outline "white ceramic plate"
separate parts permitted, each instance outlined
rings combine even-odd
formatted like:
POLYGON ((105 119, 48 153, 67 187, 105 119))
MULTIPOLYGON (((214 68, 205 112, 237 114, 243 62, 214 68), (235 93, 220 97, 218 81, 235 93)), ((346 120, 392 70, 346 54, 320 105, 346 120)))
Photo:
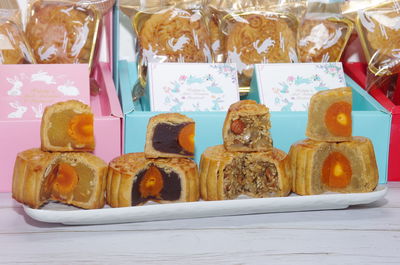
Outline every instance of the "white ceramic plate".
POLYGON ((107 206, 105 208, 92 210, 85 210, 74 207, 52 202, 40 209, 33 209, 24 205, 25 212, 31 217, 36 220, 49 223, 59 223, 70 225, 105 224, 178 219, 221 216, 283 212, 335 209, 344 209, 351 205, 366 204, 374 202, 384 197, 387 191, 387 187, 383 185, 379 185, 374 192, 364 193, 353 193, 347 194, 327 193, 320 195, 302 196, 298 196, 294 194, 288 197, 266 198, 246 198, 233 200, 217 201, 202 201, 186 203, 156 204, 149 204, 141 206, 118 208, 111 208, 107 206))

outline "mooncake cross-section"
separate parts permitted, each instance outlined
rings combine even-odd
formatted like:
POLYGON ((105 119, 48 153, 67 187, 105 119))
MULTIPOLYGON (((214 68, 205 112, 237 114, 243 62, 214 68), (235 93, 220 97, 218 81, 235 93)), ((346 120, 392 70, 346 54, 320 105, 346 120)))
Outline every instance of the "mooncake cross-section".
POLYGON ((352 90, 348 87, 332 89, 318 92, 311 97, 308 113, 308 120, 306 132, 306 136, 313 140, 335 142, 346 141, 350 141, 352 136, 352 90))
POLYGON ((223 139, 225 148, 230 151, 241 151, 245 152, 260 151, 267 151, 272 149, 273 143, 270 133, 271 126, 269 109, 265 105, 259 104, 252 100, 243 100, 231 105, 226 116, 223 127, 223 139))
POLYGON ((226 151, 223 145, 218 145, 207 148, 201 156, 200 167, 200 184, 201 198, 205 200, 225 200, 234 199, 241 195, 245 195, 256 198, 269 197, 287 196, 291 189, 291 181, 290 177, 287 173, 286 153, 280 150, 275 148, 266 152, 236 152, 226 151))
POLYGON ((378 172, 373 145, 369 139, 361 136, 356 136, 350 141, 336 143, 315 141, 310 139, 300 141, 292 145, 289 154, 289 162, 293 179, 293 191, 300 195, 309 195, 320 194, 328 191, 346 193, 372 192, 378 184, 378 172))
POLYGON ((197 164, 193 160, 186 158, 158 158, 156 159, 146 158, 144 153, 129 153, 116 158, 110 162, 107 180, 107 203, 113 207, 124 207, 142 205, 150 201, 161 203, 180 202, 190 202, 199 200, 199 181, 197 164))
POLYGON ((164 113, 151 117, 148 123, 146 137, 146 143, 144 152, 147 158, 172 157, 193 157, 195 149, 195 124, 194 120, 184 115, 177 113, 164 113))
POLYGON ((39 208, 48 201, 52 200, 86 209, 102 208, 105 203, 105 189, 107 170, 107 165, 104 161, 92 154, 81 152, 70 152, 66 153, 50 152, 46 152, 37 148, 27 150, 20 153, 17 156, 14 169, 12 193, 14 199, 33 208, 39 208))
POLYGON ((42 117, 41 128, 41 148, 45 151, 93 151, 95 147, 94 126, 94 116, 89 106, 77 100, 68 100, 70 101, 60 102, 47 107, 46 108, 42 117))

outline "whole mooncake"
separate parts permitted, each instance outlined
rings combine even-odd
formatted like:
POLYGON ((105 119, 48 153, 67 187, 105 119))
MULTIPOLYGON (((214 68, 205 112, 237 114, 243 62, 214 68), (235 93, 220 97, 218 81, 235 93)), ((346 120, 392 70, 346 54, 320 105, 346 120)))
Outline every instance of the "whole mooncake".
POLYGON ((200 182, 201 198, 205 200, 221 200, 234 199, 241 195, 245 195, 258 198, 265 197, 287 196, 291 189, 291 181, 290 176, 287 171, 286 153, 278 149, 273 149, 266 152, 233 152, 227 151, 222 145, 218 145, 207 148, 201 156, 200 167, 200 182))
POLYGON ((308 111, 308 120, 306 132, 306 136, 314 140, 321 141, 328 141, 332 142, 347 141, 351 140, 352 134, 352 90, 348 87, 326 90, 318 92, 312 96, 308 111))
POLYGON ((195 149, 194 139, 195 135, 195 124, 194 120, 184 115, 177 113, 165 113, 151 117, 148 123, 146 138, 145 150, 144 150, 146 157, 150 158, 167 157, 193 157, 195 149))
POLYGON ((142 205, 149 201, 154 201, 160 203, 197 201, 199 198, 199 182, 197 165, 193 160, 185 158, 164 158, 150 159, 145 157, 144 153, 129 153, 116 158, 110 162, 107 180, 107 203, 113 207, 124 207, 142 205))
POLYGON ((107 169, 107 165, 104 161, 90 153, 78 152, 58 153, 60 152, 46 152, 39 149, 29 149, 18 154, 16 160, 14 168, 12 190, 12 195, 14 199, 33 208, 39 208, 48 201, 53 200, 64 203, 87 209, 102 208, 105 203, 105 189, 107 169))
POLYGON ((82 102, 75 100, 68 100, 70 101, 60 102, 47 107, 46 108, 42 117, 41 128, 41 148, 45 151, 93 151, 95 147, 94 128, 94 118, 90 107, 82 102))
POLYGON ((289 154, 289 162, 293 179, 293 191, 300 195, 308 195, 319 194, 329 191, 346 193, 361 192, 370 192, 374 190, 378 183, 378 171, 373 146, 371 142, 368 138, 358 136, 352 138, 350 141, 335 143, 316 141, 309 139, 300 141, 292 145, 289 154))

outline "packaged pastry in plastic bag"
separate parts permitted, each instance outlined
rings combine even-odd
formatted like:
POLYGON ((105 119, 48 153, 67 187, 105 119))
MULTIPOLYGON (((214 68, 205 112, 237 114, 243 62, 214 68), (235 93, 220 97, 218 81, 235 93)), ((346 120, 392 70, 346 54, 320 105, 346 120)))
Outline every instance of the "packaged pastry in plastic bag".
POLYGON ((343 17, 341 13, 341 5, 343 1, 321 0, 309 0, 306 14, 299 27, 300 28, 298 36, 298 49, 300 62, 335 62, 339 61, 353 30, 353 23, 348 19, 343 17))
POLYGON ((210 0, 207 6, 208 10, 208 24, 210 36, 211 48, 212 55, 213 61, 217 63, 221 63, 225 61, 225 54, 224 50, 225 44, 225 39, 223 35, 220 27, 222 18, 226 14, 220 8, 222 0, 210 0))
POLYGON ((146 1, 134 0, 121 0, 120 4, 122 11, 131 17, 132 23, 138 39, 138 56, 139 78, 143 87, 145 83, 147 72, 147 64, 154 62, 182 62, 186 63, 203 62, 212 62, 210 46, 210 41, 209 32, 205 17, 205 10, 202 0, 178 0, 174 1, 150 0, 146 1))
POLYGON ((284 63, 297 62, 296 39, 298 21, 294 13, 288 11, 271 5, 274 1, 232 1, 229 7, 221 7, 227 10, 227 14, 223 19, 221 25, 225 40, 226 61, 230 63, 236 63, 238 70, 240 87, 248 87, 253 73, 254 64, 263 63, 284 63))
POLYGON ((379 0, 374 2, 375 5, 370 5, 358 11, 358 15, 356 21, 357 30, 360 38, 368 65, 367 85, 366 90, 369 91, 373 89, 380 89, 396 104, 400 103, 399 87, 400 59, 400 1, 396 0, 385 1, 379 0))
POLYGON ((35 63, 29 47, 27 44, 19 19, 19 11, 15 1, 4 0, 4 1, 0 3, 0 64, 26 64, 35 63))
POLYGON ((32 48, 37 63, 45 64, 86 63, 92 66, 99 29, 100 20, 103 12, 112 7, 114 0, 33 0, 30 3, 26 28, 26 36, 32 48))

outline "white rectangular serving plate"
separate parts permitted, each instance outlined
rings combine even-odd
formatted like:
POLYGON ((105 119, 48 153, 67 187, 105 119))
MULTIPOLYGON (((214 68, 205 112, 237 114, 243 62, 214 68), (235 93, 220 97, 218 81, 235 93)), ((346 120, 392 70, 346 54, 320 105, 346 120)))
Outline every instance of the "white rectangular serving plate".
POLYGON ((379 185, 373 192, 365 193, 351 193, 347 194, 329 193, 325 193, 320 195, 300 196, 293 194, 287 197, 261 198, 245 198, 232 200, 216 201, 204 201, 180 203, 160 204, 150 204, 139 206, 116 208, 107 207, 100 209, 86 210, 58 203, 51 202, 40 209, 33 209, 24 205, 24 209, 27 215, 36 220, 49 223, 61 223, 67 225, 81 225, 104 224, 137 222, 210 217, 268 213, 336 209, 343 209, 353 205, 366 204, 381 200, 385 195, 388 188, 384 185, 379 185))

